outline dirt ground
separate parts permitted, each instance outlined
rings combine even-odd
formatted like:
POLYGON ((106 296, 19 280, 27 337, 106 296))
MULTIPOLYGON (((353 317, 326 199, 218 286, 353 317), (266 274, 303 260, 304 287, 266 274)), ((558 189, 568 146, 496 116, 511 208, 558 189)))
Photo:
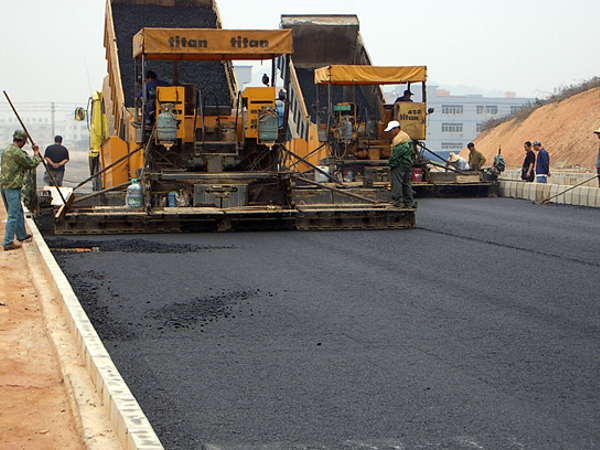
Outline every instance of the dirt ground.
MULTIPOLYGON (((600 88, 594 88, 559 102, 546 105, 536 110, 523 121, 512 120, 483 133, 474 141, 476 148, 482 152, 490 164, 500 145, 508 167, 521 167, 525 156, 523 145, 525 141, 539 140, 550 155, 551 168, 556 170, 590 171, 595 172, 595 165, 598 152, 599 141, 592 131, 600 128, 600 88)), ((461 156, 468 158, 468 150, 461 151, 461 156)))
MULTIPOLYGON (((54 348, 46 329, 38 292, 34 285, 23 249, 0 252, 0 276, 2 280, 0 291, 0 450, 77 450, 86 449, 79 432, 54 348)), ((0 206, 0 219, 6 220, 6 211, 0 206)), ((4 237, 4 222, 0 228, 4 237)), ((32 246, 31 242, 23 246, 32 246)))

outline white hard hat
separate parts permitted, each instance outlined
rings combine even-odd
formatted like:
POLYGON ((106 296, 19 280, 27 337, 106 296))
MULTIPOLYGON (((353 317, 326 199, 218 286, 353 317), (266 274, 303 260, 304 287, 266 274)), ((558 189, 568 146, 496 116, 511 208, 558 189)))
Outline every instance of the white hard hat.
POLYGON ((384 132, 388 132, 395 128, 400 128, 400 124, 398 121, 394 120, 388 123, 387 127, 384 131, 384 132))

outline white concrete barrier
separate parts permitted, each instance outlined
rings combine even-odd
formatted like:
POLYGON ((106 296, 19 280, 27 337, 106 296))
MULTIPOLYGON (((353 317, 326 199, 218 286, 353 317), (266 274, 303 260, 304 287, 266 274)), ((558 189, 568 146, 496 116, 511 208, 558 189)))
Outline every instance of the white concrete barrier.
POLYGON ((592 206, 596 207, 600 207, 600 189, 593 189, 594 193, 589 197, 595 199, 593 200, 593 204, 592 206))
POLYGON ((532 201, 536 201, 536 191, 535 186, 531 183, 524 183, 523 185, 524 187, 523 196, 528 200, 532 201))
POLYGON ((516 177, 521 175, 514 171, 510 171, 501 177, 500 182, 499 195, 503 197, 518 198, 534 201, 539 203, 549 198, 549 203, 566 204, 591 207, 600 207, 600 191, 597 178, 592 178, 593 174, 589 173, 583 174, 556 174, 551 177, 552 181, 548 184, 528 183, 520 180, 516 177), (575 187, 578 183, 583 183, 586 179, 590 180, 579 186, 575 187), (555 182, 559 180, 565 184, 559 184, 555 182))
MULTIPOLYGON (((585 181, 585 183, 581 186, 592 187, 599 187, 597 178, 594 178, 594 172, 556 172, 552 171, 552 176, 548 178, 548 184, 566 185, 566 186, 579 184, 585 181)), ((520 177, 521 173, 520 170, 511 169, 502 173, 501 179, 506 180, 512 180, 521 182, 522 181, 520 177)))

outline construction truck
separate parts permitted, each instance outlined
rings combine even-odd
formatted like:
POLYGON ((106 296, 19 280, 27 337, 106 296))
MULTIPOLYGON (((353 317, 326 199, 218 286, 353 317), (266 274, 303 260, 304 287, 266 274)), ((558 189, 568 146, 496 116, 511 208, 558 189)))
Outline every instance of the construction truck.
MULTIPOLYGON (((277 105, 276 60, 289 67, 293 49, 292 30, 222 30, 216 3, 206 0, 188 0, 181 2, 154 0, 108 0, 106 6, 105 37, 108 71, 101 94, 93 98, 91 123, 96 127, 90 156, 92 173, 60 202, 41 202, 35 217, 44 232, 62 234, 124 233, 285 229, 353 229, 411 228, 415 226, 415 210, 394 208, 389 205, 389 193, 350 184, 323 171, 328 182, 322 183, 295 170, 294 163, 313 164, 288 148, 287 136, 279 128, 280 116, 290 118, 289 99, 277 105), (239 90, 232 63, 235 59, 271 61, 271 76, 266 85, 239 90), (82 195, 77 192, 78 187, 95 180, 93 193, 82 195), (155 73, 163 82, 155 82, 155 73)), ((290 87, 289 78, 284 78, 284 85, 290 87)))
MULTIPOLYGON (((294 40, 294 52, 288 64, 282 59, 279 66, 283 75, 289 75, 288 94, 291 100, 291 110, 288 121, 291 136, 289 147, 298 155, 321 170, 313 172, 319 179, 322 171, 366 187, 389 188, 389 170, 386 164, 390 151, 390 136, 383 132, 388 121, 397 120, 413 141, 415 152, 412 182, 417 196, 469 196, 494 195, 499 185, 487 173, 477 171, 461 172, 426 147, 427 116, 435 111, 427 107, 427 66, 409 66, 387 67, 373 66, 360 33, 358 18, 353 15, 282 15, 281 28, 291 30, 294 40), (384 85, 396 85, 410 91, 420 89, 420 102, 406 101, 387 102, 383 90, 384 85)), ((297 169, 304 172, 311 171, 311 166, 298 163, 297 169)))

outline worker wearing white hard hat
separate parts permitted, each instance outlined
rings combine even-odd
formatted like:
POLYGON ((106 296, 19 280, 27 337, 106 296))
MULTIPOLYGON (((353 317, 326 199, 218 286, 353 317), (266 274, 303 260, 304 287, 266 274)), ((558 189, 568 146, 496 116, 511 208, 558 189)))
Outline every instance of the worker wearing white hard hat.
POLYGON ((457 170, 461 171, 465 171, 470 170, 470 167, 467 161, 462 157, 458 155, 453 152, 450 152, 448 160, 446 167, 452 166, 453 167, 457 170))
POLYGON ((391 152, 387 163, 390 168, 390 172, 391 194, 393 206, 397 207, 414 208, 414 203, 411 178, 413 161, 415 152, 413 143, 409 135, 400 129, 400 123, 395 120, 389 122, 384 131, 389 133, 393 136, 391 144, 391 152))

